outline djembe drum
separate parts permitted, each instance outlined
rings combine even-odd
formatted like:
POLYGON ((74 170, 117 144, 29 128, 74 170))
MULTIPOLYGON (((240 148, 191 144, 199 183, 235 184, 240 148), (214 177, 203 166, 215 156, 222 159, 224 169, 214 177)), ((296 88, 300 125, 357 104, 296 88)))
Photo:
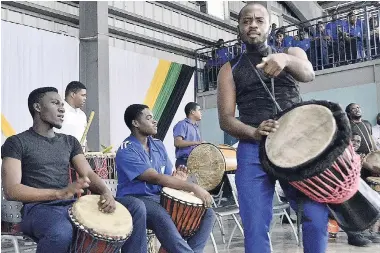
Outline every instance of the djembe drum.
POLYGON ((280 126, 278 130, 264 137, 260 145, 260 159, 265 171, 283 181, 287 181, 305 195, 315 201, 327 204, 335 219, 343 229, 356 231, 365 229, 372 225, 380 216, 380 198, 360 177, 361 162, 360 157, 356 154, 350 141, 351 131, 348 119, 345 113, 338 104, 325 101, 310 101, 295 105, 283 111, 276 116, 280 126))
POLYGON ((380 151, 372 151, 363 158, 363 163, 365 162, 372 166, 373 168, 373 172, 379 174, 380 174, 380 151))
POLYGON ((202 200, 190 193, 166 187, 163 187, 161 194, 160 202, 162 206, 166 209, 171 216, 177 228, 180 233, 184 238, 191 237, 199 228, 201 220, 206 210, 202 200))
POLYGON ((197 182, 196 183, 206 190, 212 192, 217 192, 222 184, 223 178, 226 173, 234 173, 237 167, 236 153, 236 149, 230 146, 226 145, 220 145, 216 146, 212 144, 208 143, 204 143, 195 147, 191 152, 188 158, 187 162, 187 166, 189 170, 189 175, 195 177, 197 182))
POLYGON ((125 242, 130 236, 133 230, 132 217, 128 210, 120 203, 116 202, 116 210, 112 213, 104 213, 99 210, 98 203, 100 196, 98 195, 87 195, 78 199, 69 210, 69 215, 72 222, 76 228, 76 233, 71 247, 70 252, 75 253, 118 253, 125 242))
POLYGON ((375 191, 380 194, 380 177, 368 177, 367 176, 366 181, 371 188, 375 191))
MULTIPOLYGON (((182 237, 186 239, 192 236, 199 228, 202 219, 206 209, 201 199, 195 196, 191 193, 178 190, 166 187, 162 188, 160 202, 163 207, 164 207, 171 217, 178 230, 182 237)), ((160 253, 167 252, 162 246, 159 251, 160 253)))
POLYGON ((117 179, 116 171, 115 158, 116 154, 114 153, 91 152, 86 152, 88 153, 85 153, 86 160, 87 160, 91 167, 98 176, 103 179, 117 179))

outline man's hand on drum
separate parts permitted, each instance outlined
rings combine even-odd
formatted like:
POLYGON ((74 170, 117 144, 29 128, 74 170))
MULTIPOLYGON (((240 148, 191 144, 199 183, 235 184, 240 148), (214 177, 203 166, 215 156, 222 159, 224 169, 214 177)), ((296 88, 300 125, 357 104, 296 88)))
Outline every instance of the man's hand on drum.
POLYGON ((261 140, 262 136, 266 136, 273 132, 276 132, 279 127, 279 123, 277 121, 270 119, 269 120, 263 121, 255 131, 254 134, 254 139, 257 140, 261 140))
POLYGON ((107 192, 107 193, 100 195, 100 199, 98 203, 99 209, 101 211, 107 213, 111 213, 115 211, 116 205, 114 198, 110 192, 107 192))
POLYGON ((72 198, 75 194, 78 194, 83 193, 85 188, 89 187, 90 181, 88 177, 83 177, 85 178, 80 178, 76 181, 68 185, 67 187, 60 190, 59 190, 57 195, 58 197, 58 199, 68 199, 72 198))
POLYGON ((178 166, 178 168, 173 172, 173 176, 181 180, 186 181, 188 177, 188 170, 186 166, 182 165, 178 166))
POLYGON ((271 76, 269 77, 274 77, 278 76, 288 63, 288 58, 287 54, 283 53, 278 53, 276 54, 272 54, 266 57, 262 58, 262 62, 255 66, 259 69, 262 69, 266 75, 271 76))
POLYGON ((208 191, 207 191, 199 186, 194 184, 195 188, 193 192, 195 196, 201 199, 206 207, 211 207, 212 203, 212 198, 208 191))

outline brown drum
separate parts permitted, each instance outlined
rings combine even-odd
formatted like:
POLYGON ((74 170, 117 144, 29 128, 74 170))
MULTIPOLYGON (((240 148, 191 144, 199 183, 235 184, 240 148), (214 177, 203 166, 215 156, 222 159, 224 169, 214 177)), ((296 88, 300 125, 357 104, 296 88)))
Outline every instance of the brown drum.
POLYGON ((187 166, 189 170, 189 174, 195 176, 197 182, 200 186, 208 191, 212 191, 216 189, 222 182, 223 177, 226 172, 234 172, 237 166, 236 153, 236 149, 230 146, 226 145, 220 145, 216 146, 212 144, 208 143, 203 143, 194 148, 188 157, 187 166))
POLYGON ((71 246, 70 252, 75 253, 115 253, 119 252, 124 243, 130 236, 133 230, 132 216, 127 209, 120 203, 116 202, 116 210, 112 213, 104 213, 100 211, 99 212, 98 203, 100 196, 96 195, 87 195, 78 199, 69 210, 69 216, 76 229, 76 234, 71 246))
POLYGON ((374 151, 368 154, 364 157, 363 162, 365 162, 373 166, 374 166, 373 171, 374 172, 380 174, 380 151, 374 151))

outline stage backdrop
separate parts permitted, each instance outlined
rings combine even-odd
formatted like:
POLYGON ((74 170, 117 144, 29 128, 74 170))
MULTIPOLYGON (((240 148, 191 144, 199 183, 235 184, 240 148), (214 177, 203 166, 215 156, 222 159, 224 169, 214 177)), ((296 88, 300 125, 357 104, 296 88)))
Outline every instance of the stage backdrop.
POLYGON ((70 81, 79 79, 79 41, 75 38, 8 22, 2 21, 1 24, 1 119, 2 133, 1 142, 3 143, 8 135, 19 133, 28 129, 32 124, 32 119, 28 110, 27 99, 29 94, 33 89, 44 86, 52 86, 58 89, 60 94, 63 95, 65 87, 70 81))
POLYGON ((173 134, 173 126, 180 120, 185 118, 184 108, 187 103, 194 100, 193 68, 189 66, 176 63, 112 47, 110 47, 110 107, 111 113, 110 117, 111 123, 111 143, 116 149, 127 136, 131 133, 124 122, 124 112, 127 106, 137 103, 143 103, 149 106, 153 112, 155 119, 159 120, 157 138, 163 140, 171 161, 175 163, 175 152, 173 134))

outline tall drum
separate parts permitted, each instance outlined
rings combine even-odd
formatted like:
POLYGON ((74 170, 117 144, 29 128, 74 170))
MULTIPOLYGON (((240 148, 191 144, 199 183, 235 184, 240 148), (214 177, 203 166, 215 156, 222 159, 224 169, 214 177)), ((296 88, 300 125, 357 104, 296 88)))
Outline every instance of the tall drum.
POLYGON ((99 211, 98 202, 101 196, 97 195, 87 195, 78 199, 69 210, 69 217, 76 228, 76 235, 73 241, 70 252, 73 253, 117 253, 131 234, 133 229, 132 217, 128 210, 120 203, 116 202, 116 210, 112 213, 104 213, 99 211))
POLYGON ((208 143, 204 143, 195 147, 190 154, 187 162, 187 166, 189 170, 189 174, 196 177, 198 185, 207 190, 208 191, 216 191, 220 186, 222 182, 225 173, 231 173, 235 171, 237 166, 236 153, 236 149, 230 146, 226 145, 220 145, 216 146, 212 144, 208 143))
POLYGON ((345 113, 338 104, 325 101, 310 101, 295 105, 276 116, 280 125, 278 131, 270 134, 260 144, 260 159, 265 171, 281 180, 287 181, 296 188, 314 201, 327 203, 336 220, 343 229, 350 230, 364 230, 374 223, 380 216, 380 198, 360 177, 361 164, 359 155, 355 153, 351 141, 351 131, 349 121, 345 113))

